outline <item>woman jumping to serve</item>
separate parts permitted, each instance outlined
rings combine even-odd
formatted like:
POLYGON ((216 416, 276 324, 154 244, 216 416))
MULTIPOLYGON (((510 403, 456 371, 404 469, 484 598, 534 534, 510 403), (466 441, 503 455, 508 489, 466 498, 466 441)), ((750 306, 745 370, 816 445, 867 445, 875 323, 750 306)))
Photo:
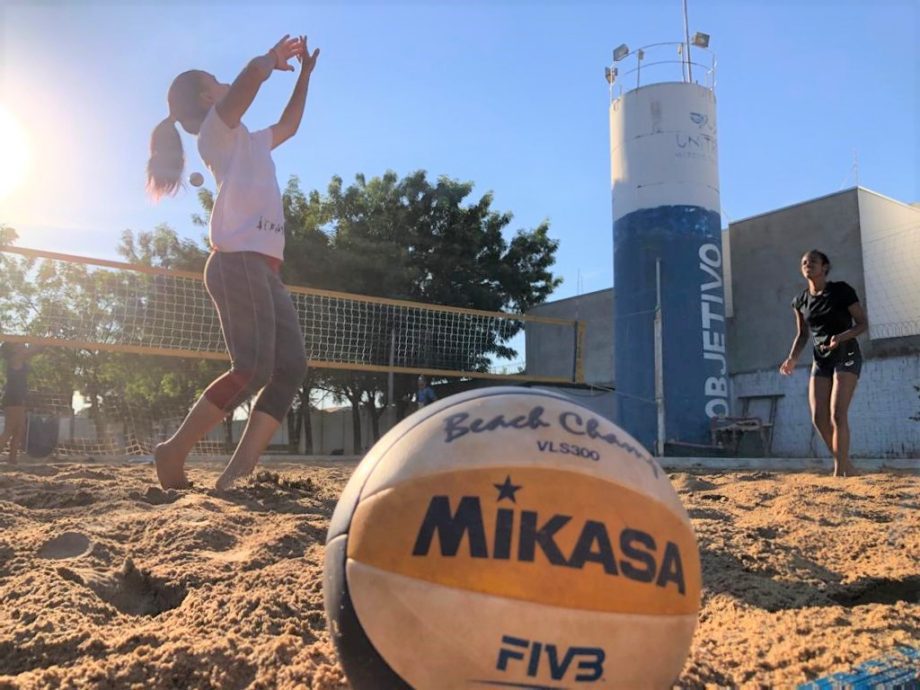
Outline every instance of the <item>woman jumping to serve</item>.
POLYGON ((284 37, 268 52, 251 60, 231 84, 222 83, 208 71, 190 70, 177 76, 167 92, 168 116, 152 132, 148 170, 148 190, 155 199, 175 193, 181 184, 184 159, 177 123, 189 134, 196 135, 199 153, 215 179, 218 189, 211 215, 209 238, 212 251, 204 271, 205 284, 218 313, 223 335, 231 360, 231 369, 210 384, 174 435, 155 449, 154 458, 158 480, 165 489, 188 487, 183 464, 194 445, 241 403, 256 394, 253 410, 239 443, 217 483, 218 490, 228 489, 236 479, 251 473, 286 414, 306 372, 305 342, 292 301, 279 276, 285 240, 283 206, 271 151, 297 133, 304 111, 310 78, 320 51, 308 52, 306 37, 284 37), (276 71, 295 71, 289 61, 295 57, 301 64, 292 95, 277 124, 251 133, 241 121, 263 83, 276 71))

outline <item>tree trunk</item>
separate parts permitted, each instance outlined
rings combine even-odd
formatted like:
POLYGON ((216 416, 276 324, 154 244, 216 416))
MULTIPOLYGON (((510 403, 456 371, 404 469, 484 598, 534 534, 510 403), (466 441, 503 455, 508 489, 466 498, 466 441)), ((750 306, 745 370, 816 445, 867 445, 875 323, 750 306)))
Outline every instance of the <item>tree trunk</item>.
POLYGON ((299 440, 302 423, 302 408, 299 406, 292 406, 288 411, 286 418, 288 434, 288 448, 290 453, 297 453, 299 449, 299 440))
POLYGON ((361 404, 360 397, 360 392, 356 392, 349 388, 345 388, 346 395, 351 405, 352 426, 353 440, 353 454, 363 454, 360 409, 361 404))
POLYGON ((309 403, 309 389, 305 388, 301 390, 305 401, 301 408, 303 412, 303 417, 305 444, 305 453, 309 455, 314 455, 314 447, 312 429, 312 409, 309 403))
POLYGON ((380 437, 380 426, 379 421, 382 411, 383 410, 377 408, 374 401, 370 399, 370 401, 365 402, 365 409, 367 410, 370 417, 373 443, 374 442, 378 441, 380 437))
POLYGON ((362 443, 360 405, 356 404, 352 404, 353 450, 354 454, 362 454, 363 450, 362 443))
POLYGON ((380 439, 380 420, 382 416, 387 409, 386 398, 383 398, 384 403, 382 407, 378 408, 376 404, 378 391, 374 387, 369 387, 362 392, 364 399, 363 405, 369 416, 371 424, 372 439, 374 443, 380 439))

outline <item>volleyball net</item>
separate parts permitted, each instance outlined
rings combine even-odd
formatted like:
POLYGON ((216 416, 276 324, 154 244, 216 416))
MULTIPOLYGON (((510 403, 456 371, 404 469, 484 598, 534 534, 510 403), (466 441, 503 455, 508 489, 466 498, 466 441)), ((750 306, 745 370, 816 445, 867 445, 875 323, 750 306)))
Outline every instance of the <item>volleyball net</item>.
MULTIPOLYGON (((574 320, 485 311, 289 286, 312 368, 371 372, 550 383, 570 383, 583 381, 584 323, 574 320), (569 353, 558 358, 552 376, 528 374, 526 360, 514 359, 511 345, 524 342, 524 336, 557 343, 556 352, 569 353)), ((98 352, 128 353, 198 360, 228 360, 219 319, 199 273, 8 246, 0 251, 0 269, 5 279, 0 287, 0 340, 98 352)), ((121 416, 144 417, 142 409, 121 416)), ((68 401, 56 401, 56 407, 66 406, 68 401)), ((180 421, 184 410, 174 411, 180 421)))
MULTIPOLYGON (((574 320, 485 311, 289 286, 302 329, 310 367, 556 383, 578 382, 583 377, 583 326, 574 320), (528 376, 525 362, 520 371, 508 371, 508 365, 497 361, 512 337, 536 332, 570 352, 570 366, 563 376, 528 376)), ((9 246, 0 253, 5 260, 0 268, 10 279, 0 295, 0 339, 65 347, 181 357, 227 359, 219 321, 200 274, 9 246)))

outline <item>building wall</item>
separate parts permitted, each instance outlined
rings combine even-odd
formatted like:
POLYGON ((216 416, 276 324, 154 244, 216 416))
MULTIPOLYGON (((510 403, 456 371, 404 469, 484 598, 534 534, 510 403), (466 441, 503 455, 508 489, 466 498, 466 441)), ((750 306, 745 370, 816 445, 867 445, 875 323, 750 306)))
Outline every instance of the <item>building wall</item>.
MULTIPOLYGON (((608 289, 590 293, 576 297, 540 305, 532 309, 529 313, 538 316, 583 320, 586 324, 584 365, 586 382, 610 387, 614 383, 614 329, 613 324, 614 302, 614 290, 608 289)), ((571 374, 573 356, 571 334, 548 329, 527 329, 525 340, 527 371, 529 375, 552 376, 567 376, 571 374)))
MULTIPOLYGON (((920 421, 911 418, 920 416, 920 353, 913 355, 877 358, 865 361, 848 416, 851 428, 851 454, 855 457, 920 457, 920 421)), ((777 407, 772 448, 772 455, 794 457, 829 457, 830 453, 813 427, 807 396, 809 373, 807 368, 799 367, 791 377, 781 376, 772 370, 738 374, 733 377, 733 394, 736 410, 742 409, 738 397, 743 395, 784 394, 777 407)), ((753 401, 749 413, 766 420, 769 409, 766 401, 753 401)))
MULTIPOLYGON (((355 450, 352 431, 352 416, 350 408, 338 408, 331 410, 316 410, 311 413, 311 422, 313 441, 313 453, 318 454, 337 454, 352 455, 364 453, 373 443, 370 415, 363 408, 360 412, 364 448, 355 450)), ((81 441, 89 444, 105 442, 107 448, 111 444, 110 450, 124 447, 127 439, 132 437, 130 425, 119 422, 106 423, 103 440, 98 437, 96 425, 86 416, 59 416, 59 443, 81 441)), ((269 443, 273 446, 287 446, 290 441, 286 422, 279 427, 269 443)), ((166 440, 173 432, 181 419, 176 419, 162 424, 160 430, 152 440, 158 442, 166 440)), ((221 444, 225 441, 223 425, 219 425, 208 434, 205 440, 221 444)), ((233 440, 238 443, 248 420, 236 418, 233 422, 233 440)), ((387 429, 387 420, 385 414, 380 421, 381 436, 387 429)), ((5 425, 5 418, 0 414, 0 429, 5 425)))
MULTIPOLYGON (((861 296, 865 295, 856 189, 852 189, 734 223, 729 228, 731 249, 733 317, 728 320, 727 338, 730 373, 735 374, 777 368, 788 353, 795 335, 795 320, 791 302, 806 286, 799 267, 801 256, 810 249, 819 249, 829 256, 832 263, 831 279, 847 281, 861 296)), ((811 350, 807 347, 800 360, 800 366, 811 365, 811 350)))
MULTIPOLYGON (((807 388, 812 356, 808 345, 792 378, 779 375, 776 369, 788 352, 796 331, 790 301, 805 285, 798 268, 799 259, 806 250, 816 248, 828 254, 832 263, 831 280, 844 280, 854 287, 869 316, 870 328, 874 320, 873 300, 878 308, 881 321, 889 326, 859 338, 865 359, 860 382, 848 416, 853 430, 852 453, 858 456, 920 456, 920 423, 909 418, 920 414, 916 386, 920 386, 920 336, 884 337, 893 332, 892 323, 901 323, 908 334, 919 304, 920 287, 913 291, 920 259, 911 259, 920 241, 912 223, 920 211, 860 187, 742 221, 730 226, 732 269, 733 316, 729 319, 728 342, 735 415, 740 412, 739 396, 761 393, 784 393, 778 404, 772 453, 783 456, 830 455, 811 424, 807 388), (913 270, 907 270, 905 260, 913 264, 913 270)), ((758 401, 749 413, 766 418, 767 401, 758 401)))
POLYGON ((859 188, 859 210, 866 289, 865 301, 870 315, 870 336, 874 339, 911 336, 920 336, 920 209, 859 188))
MULTIPOLYGON (((778 404, 772 452, 781 456, 829 455, 811 425, 807 394, 812 349, 806 348, 793 377, 780 376, 777 368, 788 353, 796 332, 791 300, 806 286, 798 268, 801 255, 813 247, 825 252, 832 259, 832 280, 845 280, 855 288, 873 323, 873 299, 878 306, 881 293, 889 301, 886 309, 909 328, 915 311, 920 308, 920 294, 911 287, 920 277, 920 262, 912 258, 920 246, 913 207, 861 188, 855 188, 731 224, 726 236, 731 247, 723 250, 726 263, 727 299, 731 299, 727 329, 733 415, 741 414, 740 396, 755 394, 783 394, 778 404), (887 244, 884 256, 872 247, 887 244)), ((910 419, 920 415, 920 342, 920 335, 871 339, 866 334, 859 339, 865 358, 862 375, 850 412, 854 455, 920 457, 920 422, 910 419)), ((587 380, 616 382, 612 358, 614 330, 614 290, 609 289, 540 306, 535 312, 565 318, 587 318, 591 344, 586 351, 587 380)), ((752 401, 749 414, 766 419, 770 407, 765 400, 752 401)), ((535 356, 537 343, 527 342, 528 367, 540 368, 543 355, 535 356)))

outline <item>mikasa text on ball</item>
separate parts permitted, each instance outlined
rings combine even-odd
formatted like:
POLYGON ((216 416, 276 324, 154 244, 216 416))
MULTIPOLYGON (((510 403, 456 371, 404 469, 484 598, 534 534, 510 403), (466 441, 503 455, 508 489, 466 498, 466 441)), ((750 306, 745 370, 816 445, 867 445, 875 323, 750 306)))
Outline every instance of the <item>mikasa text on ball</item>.
POLYGON ((355 471, 336 507, 327 538, 324 586, 327 621, 343 667, 354 689, 384 689, 669 687, 683 669, 697 620, 701 579, 698 549, 688 516, 664 472, 637 441, 609 421, 561 394, 524 388, 499 387, 452 396, 424 408, 397 425, 374 446, 355 471))

